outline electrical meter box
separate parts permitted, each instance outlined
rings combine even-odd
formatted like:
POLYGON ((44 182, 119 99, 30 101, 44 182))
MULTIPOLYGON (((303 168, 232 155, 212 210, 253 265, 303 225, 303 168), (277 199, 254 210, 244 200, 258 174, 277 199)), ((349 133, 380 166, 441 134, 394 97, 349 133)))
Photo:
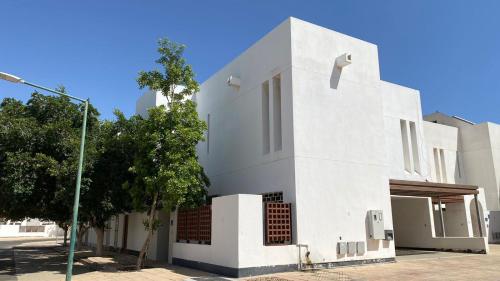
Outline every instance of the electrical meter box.
POLYGON ((354 255, 356 252, 356 242, 347 242, 347 254, 350 255, 354 255))
POLYGON ((385 239, 384 225, 383 214, 382 210, 369 210, 368 213, 368 233, 370 238, 372 239, 381 240, 385 239))
POLYGON ((338 242, 337 253, 340 255, 345 255, 347 252, 347 243, 345 242, 338 242))

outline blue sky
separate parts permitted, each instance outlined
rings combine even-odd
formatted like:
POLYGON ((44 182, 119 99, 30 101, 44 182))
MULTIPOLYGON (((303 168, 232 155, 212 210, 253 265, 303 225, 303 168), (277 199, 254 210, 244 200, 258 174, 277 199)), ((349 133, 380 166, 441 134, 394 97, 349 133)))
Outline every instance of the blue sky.
MULTIPOLYGON (((136 100, 141 93, 135 81, 138 71, 153 69, 156 56, 156 43, 159 38, 166 37, 187 45, 186 56, 196 73, 198 81, 202 82, 290 15, 379 45, 381 79, 421 90, 424 114, 439 111, 478 122, 489 121, 500 123, 500 1, 398 1, 356 1, 275 1, 234 1, 97 0, 75 1, 51 0, 3 0, 0 6, 0 71, 13 73, 33 82, 52 87, 62 84, 74 95, 89 98, 105 118, 112 118, 112 109, 117 108, 129 115, 134 113, 136 100)), ((26 101, 31 91, 28 87, 0 81, 0 97, 18 97, 26 101)))

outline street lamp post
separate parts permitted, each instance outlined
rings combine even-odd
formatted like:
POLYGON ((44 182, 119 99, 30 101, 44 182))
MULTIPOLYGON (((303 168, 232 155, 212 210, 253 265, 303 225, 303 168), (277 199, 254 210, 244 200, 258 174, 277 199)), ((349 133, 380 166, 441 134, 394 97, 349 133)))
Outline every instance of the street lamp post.
POLYGON ((66 277, 66 281, 70 281, 72 278, 72 272, 74 255, 74 251, 76 239, 76 234, 78 214, 80 190, 84 156, 85 143, 87 119, 88 112, 89 100, 82 99, 57 91, 41 86, 28 82, 16 76, 6 73, 0 72, 0 79, 15 83, 20 83, 24 84, 40 89, 76 100, 82 102, 84 105, 84 110, 83 123, 82 127, 80 148, 77 178, 73 209, 73 214, 70 238, 70 246, 67 265, 66 277))

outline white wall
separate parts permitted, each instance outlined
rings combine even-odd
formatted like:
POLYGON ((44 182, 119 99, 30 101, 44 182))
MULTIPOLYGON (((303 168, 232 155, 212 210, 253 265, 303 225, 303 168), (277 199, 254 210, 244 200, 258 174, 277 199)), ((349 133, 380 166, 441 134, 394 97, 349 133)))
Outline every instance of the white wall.
MULTIPOLYGON (((198 153, 200 161, 211 181, 210 194, 223 195, 241 193, 252 193, 256 194, 273 191, 283 191, 286 200, 294 202, 293 162, 291 158, 293 154, 293 144, 291 106, 292 101, 291 82, 290 27, 288 21, 285 21, 230 63, 224 67, 201 85, 199 93, 195 95, 194 99, 198 104, 199 117, 205 120, 210 113, 210 149, 207 153, 207 142, 203 142, 198 145, 198 153), (270 80, 277 74, 281 74, 282 131, 283 143, 281 151, 274 151, 273 121, 271 124, 271 153, 264 155, 263 151, 262 122, 262 98, 261 89, 264 82, 270 80), (241 77, 241 84, 239 88, 229 87, 225 82, 230 75, 241 77)), ((272 99, 270 99, 270 116, 272 122, 273 110, 272 99)))
POLYGON ((264 246, 263 237, 263 218, 262 197, 258 195, 239 194, 214 198, 212 204, 212 236, 211 245, 194 244, 173 242, 173 258, 195 261, 232 268, 243 268, 264 266, 297 264, 298 260, 298 249, 295 245, 273 246, 264 246))
MULTIPOLYGON (((383 81, 380 84, 380 89, 383 100, 384 130, 385 140, 385 149, 387 156, 387 163, 389 167, 389 175, 391 179, 411 180, 424 181, 429 178, 429 160, 425 143, 424 124, 422 117, 420 95, 419 91, 383 81), (420 167, 420 172, 416 172, 414 168, 407 172, 404 167, 403 146, 400 121, 402 120, 415 122, 416 130, 417 134, 418 152, 420 167)), ((410 152, 410 162, 413 168, 413 153, 410 152)))
POLYGON ((44 222, 37 219, 33 219, 29 218, 19 222, 8 221, 4 224, 0 224, 0 237, 53 237, 62 236, 64 233, 62 229, 56 224, 52 222, 44 222), (44 232, 20 232, 20 226, 41 226, 44 225, 44 232), (19 223, 19 225, 13 224, 15 223, 19 223))
MULTIPOLYGON (((441 222, 434 219, 433 212, 432 203, 430 198, 402 197, 392 196, 392 201, 395 242, 397 247, 422 248, 447 249, 458 250, 489 251, 487 237, 466 237, 469 235, 464 235, 464 237, 436 237, 435 229, 434 225, 441 222)), ((447 214, 448 218, 444 217, 445 225, 453 223, 450 218, 453 214, 447 214)), ((466 196, 464 203, 466 207, 470 204, 470 196, 466 196)), ((470 218, 458 218, 457 216, 456 220, 466 220, 470 223, 470 218)), ((455 215, 467 215, 467 212, 460 212, 455 215)))
POLYGON ((135 114, 141 115, 142 117, 147 118, 148 116, 148 109, 156 107, 162 105, 167 105, 168 100, 167 99, 160 91, 151 91, 151 90, 146 92, 142 95, 139 98, 136 102, 136 109, 135 114))
MULTIPOLYGON (((149 246, 147 255, 149 259, 156 260, 167 260, 168 250, 168 239, 169 241, 168 229, 170 224, 169 219, 169 214, 163 211, 159 211, 157 216, 161 224, 160 228, 154 233, 149 246)), ((139 252, 147 236, 147 232, 144 227, 143 220, 147 218, 146 213, 133 212, 128 214, 129 218, 128 224, 127 249, 130 250, 139 252)), ((108 224, 109 228, 106 229, 103 242, 105 246, 115 247, 115 217, 113 217, 108 224), (107 233, 109 233, 109 243, 107 243, 106 238, 107 233)), ((120 214, 119 216, 117 248, 122 249, 124 225, 124 214, 120 214)), ((91 228, 88 235, 88 241, 91 246, 95 246, 96 240, 95 230, 91 228)))
MULTIPOLYGON (((455 203, 446 203, 446 210, 443 214, 445 225, 445 229, 446 237, 471 237, 470 228, 471 225, 470 220, 470 215, 468 218, 466 208, 464 202, 459 202, 455 203)), ((437 211, 437 212, 439 216, 439 212, 437 211)))
POLYGON ((383 210, 385 221, 385 229, 392 229, 392 225, 384 133, 383 99, 379 89, 379 72, 377 50, 375 45, 296 19, 291 18, 292 38, 293 118, 294 132, 297 230, 297 243, 309 245, 312 262, 328 262, 394 257, 394 246, 392 242, 385 242, 367 239, 366 220, 367 210, 383 210), (363 256, 340 256, 336 254, 338 241, 365 241, 368 249, 363 256), (343 68, 337 84, 331 82, 336 78, 335 59, 345 53, 351 53, 353 63, 343 68))
MULTIPOLYGON (((495 143, 500 147, 500 141, 492 141, 489 128, 489 122, 477 125, 461 128, 461 135, 463 147, 464 168, 469 183, 483 187, 485 191, 487 209, 491 211, 496 211, 500 210, 499 193, 498 187, 499 183, 498 175, 500 175, 500 167, 495 166, 497 160, 499 160, 500 149, 492 149, 492 144, 495 143)), ((500 136, 499 132, 496 136, 500 136)), ((492 136, 495 136, 494 131, 492 136)))
POLYGON ((464 168, 463 164, 462 153, 459 149, 459 145, 458 128, 425 121, 424 122, 425 142, 427 149, 427 153, 428 165, 430 172, 429 174, 432 181, 437 182, 452 183, 463 184, 467 183, 465 176, 464 168), (441 182, 437 175, 437 170, 441 171, 443 169, 439 164, 437 169, 434 159, 434 148, 441 149, 443 150, 446 175, 445 179, 441 172, 441 182), (457 157, 457 150, 458 152, 458 160, 457 157))

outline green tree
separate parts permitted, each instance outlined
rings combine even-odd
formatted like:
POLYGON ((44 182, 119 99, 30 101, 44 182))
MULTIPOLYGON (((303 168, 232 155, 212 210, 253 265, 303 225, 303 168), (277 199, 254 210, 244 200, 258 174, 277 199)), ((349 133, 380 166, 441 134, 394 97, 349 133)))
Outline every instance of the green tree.
MULTIPOLYGON (((4 99, 0 106, 0 216, 16 219, 31 217, 55 221, 67 232, 71 218, 73 200, 75 187, 83 109, 82 105, 72 103, 68 98, 59 96, 46 96, 34 92, 26 104, 13 99, 4 99)), ((88 128, 89 135, 92 135, 98 123, 98 112, 92 105, 89 109, 88 128)), ((89 183, 88 173, 84 173, 82 181, 82 190, 88 189, 89 183)), ((84 163, 84 171, 91 171, 92 157, 87 157, 84 163)), ((95 154, 95 146, 90 142, 86 147, 86 155, 95 154)), ((62 86, 59 91, 66 92, 62 86)))
POLYGON ((134 139, 131 137, 136 127, 132 120, 127 120, 121 112, 115 110, 116 121, 102 121, 94 137, 94 141, 96 148, 96 154, 93 163, 93 169, 89 175, 91 181, 88 189, 83 192, 81 198, 82 209, 81 214, 81 225, 79 231, 79 244, 81 244, 82 237, 88 227, 92 227, 96 233, 96 253, 99 257, 103 252, 103 239, 106 223, 114 216, 131 210, 131 201, 130 194, 124 190, 124 183, 133 181, 133 175, 129 172, 129 168, 133 165, 133 159, 135 147, 134 139))
POLYGON ((206 123, 199 119, 196 109, 196 104, 188 97, 199 90, 198 84, 194 79, 194 73, 183 57, 184 46, 177 44, 166 39, 161 39, 159 43, 158 51, 161 57, 156 61, 163 69, 163 73, 159 71, 140 72, 137 81, 141 89, 147 87, 152 90, 161 91, 168 101, 168 105, 150 109, 148 119, 137 118, 138 128, 135 135, 137 147, 137 153, 131 170, 135 175, 135 179, 130 188, 135 210, 147 212, 148 218, 143 222, 148 233, 140 252, 137 262, 137 270, 141 268, 152 237, 158 226, 157 211, 163 209, 169 210, 180 205, 195 205, 201 203, 210 183, 197 159, 196 148, 197 143, 203 140, 203 134, 206 129, 206 123))

